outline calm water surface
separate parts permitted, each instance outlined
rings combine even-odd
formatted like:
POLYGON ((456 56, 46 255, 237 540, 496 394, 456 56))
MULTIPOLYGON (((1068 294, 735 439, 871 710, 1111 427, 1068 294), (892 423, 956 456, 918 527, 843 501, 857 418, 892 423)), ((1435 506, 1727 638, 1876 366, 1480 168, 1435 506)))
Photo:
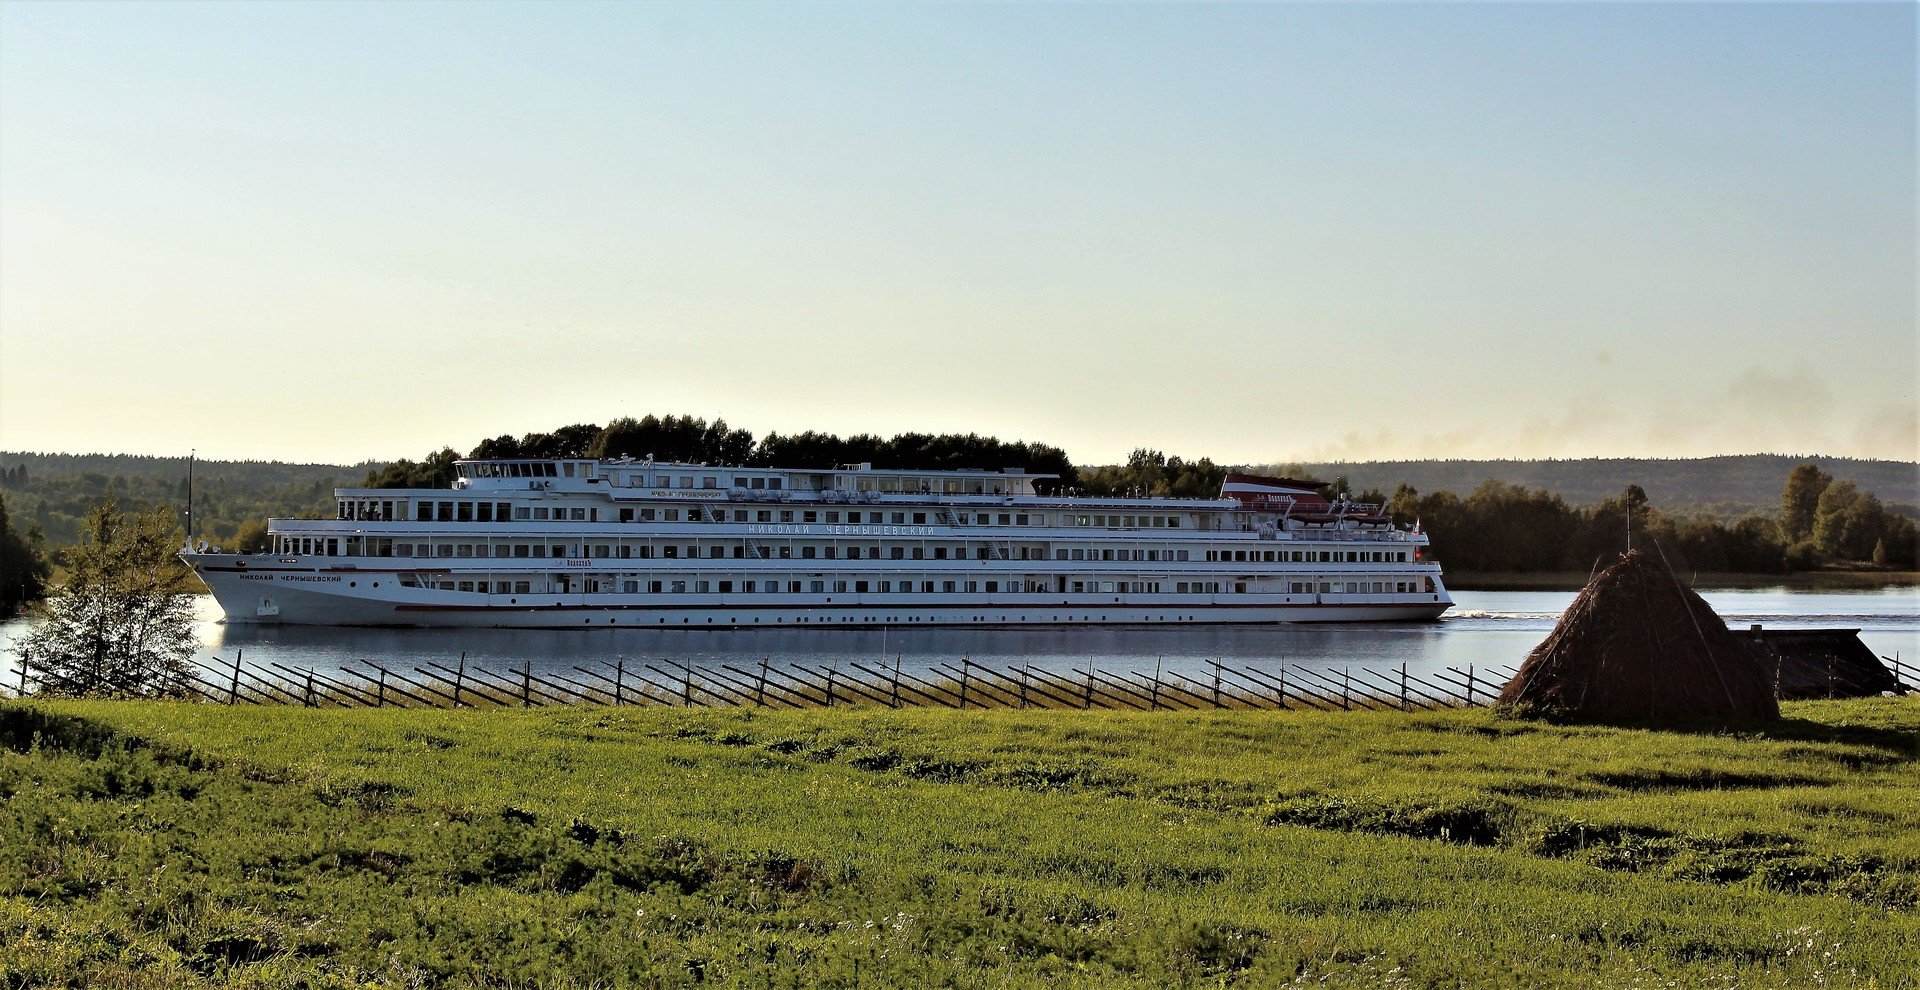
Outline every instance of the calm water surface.
MULTIPOLYGON (((1404 624, 1017 629, 919 628, 880 630, 786 629, 716 630, 480 630, 366 629, 224 625, 210 596, 199 599, 201 662, 224 663, 243 650, 245 661, 324 670, 366 658, 398 670, 432 661, 453 662, 464 652, 471 663, 500 668, 530 662, 536 671, 625 659, 671 659, 695 665, 787 663, 818 665, 897 658, 905 670, 966 657, 980 663, 1084 670, 1090 661, 1105 670, 1150 670, 1157 662, 1174 671, 1198 672, 1210 661, 1385 667, 1405 662, 1411 670, 1516 664, 1544 637, 1574 596, 1571 592, 1454 592, 1458 604, 1438 623, 1404 624)), ((1911 662, 1920 657, 1920 590, 1903 588, 1865 592, 1723 591, 1704 596, 1736 631, 1755 623, 1784 628, 1855 627, 1873 652, 1911 662)), ((13 686, 13 641, 29 627, 25 620, 0 625, 0 685, 13 686)))

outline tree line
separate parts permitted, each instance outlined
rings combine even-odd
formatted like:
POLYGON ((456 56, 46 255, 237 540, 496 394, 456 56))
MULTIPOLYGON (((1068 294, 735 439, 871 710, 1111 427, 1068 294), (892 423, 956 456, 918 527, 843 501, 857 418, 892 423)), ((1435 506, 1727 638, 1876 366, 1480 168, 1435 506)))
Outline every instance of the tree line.
MULTIPOLYGON (((1397 523, 1421 526, 1430 536, 1440 558, 1458 569, 1485 572, 1583 571, 1628 545, 1654 546, 1678 572, 1787 573, 1812 569, 1831 562, 1861 562, 1910 571, 1920 564, 1920 534, 1913 519, 1888 510, 1877 498, 1847 481, 1835 482, 1813 462, 1796 466, 1782 489, 1780 517, 1753 514, 1731 522, 1705 515, 1669 514, 1652 505, 1638 485, 1628 485, 1620 495, 1586 507, 1567 504, 1559 494, 1494 480, 1485 481, 1464 498, 1445 490, 1424 495, 1404 483, 1383 501, 1397 523)), ((1362 500, 1380 500, 1380 492, 1362 494, 1362 500)))
MULTIPOLYGON (((578 423, 547 432, 500 436, 481 441, 467 456, 478 459, 549 458, 631 458, 723 465, 828 468, 846 464, 871 463, 877 468, 937 470, 997 470, 1008 468, 1059 475, 1058 485, 1070 487, 1077 483, 1075 468, 1063 450, 1039 443, 1009 442, 976 434, 899 434, 887 439, 865 433, 846 437, 813 431, 791 434, 771 433, 757 439, 750 431, 732 428, 722 419, 651 415, 614 419, 605 426, 578 423)), ((450 483, 458 453, 449 446, 416 461, 404 459, 366 472, 368 487, 443 486, 450 483)))

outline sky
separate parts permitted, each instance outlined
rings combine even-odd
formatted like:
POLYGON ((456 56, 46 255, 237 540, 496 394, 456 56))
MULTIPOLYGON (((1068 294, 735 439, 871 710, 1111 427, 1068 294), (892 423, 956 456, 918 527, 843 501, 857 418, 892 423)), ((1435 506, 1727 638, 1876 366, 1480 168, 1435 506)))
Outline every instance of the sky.
POLYGON ((1908 4, 302 4, 0 3, 0 449, 356 462, 649 411, 715 417, 756 432, 974 432, 1057 444, 1080 463, 1116 462, 1137 446, 1237 463, 1455 457, 1699 456, 1760 451, 1916 459, 1915 7, 1908 4))

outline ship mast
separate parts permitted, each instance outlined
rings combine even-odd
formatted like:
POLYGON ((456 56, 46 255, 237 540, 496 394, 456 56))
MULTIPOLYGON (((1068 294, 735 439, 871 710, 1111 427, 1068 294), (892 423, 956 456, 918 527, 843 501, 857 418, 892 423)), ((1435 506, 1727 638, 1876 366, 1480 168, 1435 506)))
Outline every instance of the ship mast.
POLYGON ((190 448, 187 483, 186 524, 186 548, 190 553, 194 547, 193 492, 193 484, 195 457, 196 450, 190 448))

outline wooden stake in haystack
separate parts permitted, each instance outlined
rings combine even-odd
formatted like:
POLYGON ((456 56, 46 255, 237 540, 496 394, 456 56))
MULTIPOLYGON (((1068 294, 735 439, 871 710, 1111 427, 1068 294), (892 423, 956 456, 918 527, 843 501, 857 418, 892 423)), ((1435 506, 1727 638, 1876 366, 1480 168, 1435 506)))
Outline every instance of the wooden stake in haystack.
POLYGON ((1714 720, 1733 723, 1779 718, 1772 682, 1752 655, 1701 597, 1683 586, 1662 562, 1644 551, 1629 551, 1594 577, 1564 613, 1555 629, 1529 656, 1498 698, 1501 704, 1524 706, 1549 717, 1634 723, 1714 720))

